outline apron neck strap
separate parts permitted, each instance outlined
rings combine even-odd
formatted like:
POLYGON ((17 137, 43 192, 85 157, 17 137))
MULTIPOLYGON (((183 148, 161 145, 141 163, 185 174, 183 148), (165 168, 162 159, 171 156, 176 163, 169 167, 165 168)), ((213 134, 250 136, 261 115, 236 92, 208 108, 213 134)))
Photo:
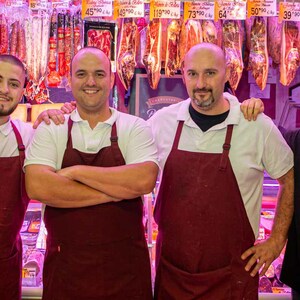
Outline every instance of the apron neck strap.
POLYGON ((226 136, 225 141, 223 145, 223 150, 220 163, 219 169, 220 171, 224 171, 226 169, 229 157, 229 152, 231 145, 231 139, 233 130, 233 126, 232 124, 227 126, 226 136))
POLYGON ((113 154, 115 159, 119 166, 120 165, 124 165, 125 163, 125 162, 119 147, 118 144, 118 139, 116 123, 115 121, 113 125, 112 124, 111 136, 110 138, 111 142, 111 146, 113 154))
POLYGON ((184 121, 179 121, 176 132, 172 148, 172 150, 178 149, 179 141, 181 134, 184 123, 184 121))
POLYGON ((68 136, 67 147, 71 149, 73 148, 73 146, 71 134, 72 126, 73 126, 73 122, 71 118, 69 116, 68 125, 68 136))

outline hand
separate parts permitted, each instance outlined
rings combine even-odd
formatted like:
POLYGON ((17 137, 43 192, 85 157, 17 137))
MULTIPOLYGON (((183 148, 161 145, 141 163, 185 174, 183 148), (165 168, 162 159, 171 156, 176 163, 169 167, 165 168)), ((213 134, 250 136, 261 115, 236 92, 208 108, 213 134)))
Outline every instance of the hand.
POLYGON ((258 98, 249 98, 251 99, 244 100, 241 105, 241 110, 246 120, 247 119, 249 121, 254 120, 254 122, 257 118, 258 114, 262 113, 264 110, 264 104, 262 100, 258 98))
POLYGON ((65 120, 64 114, 61 110, 55 109, 49 109, 40 113, 33 125, 33 128, 36 129, 43 120, 48 126, 50 123, 50 118, 56 125, 63 124, 65 120))
POLYGON ((61 107, 61 111, 66 114, 70 114, 75 108, 76 110, 76 101, 72 101, 69 103, 70 102, 65 102, 63 106, 61 107))
POLYGON ((263 276, 273 261, 279 256, 284 245, 281 246, 276 240, 270 238, 265 241, 258 243, 244 252, 241 257, 243 261, 247 258, 250 258, 245 268, 246 271, 251 271, 250 275, 253 277, 260 271, 260 276, 263 276))

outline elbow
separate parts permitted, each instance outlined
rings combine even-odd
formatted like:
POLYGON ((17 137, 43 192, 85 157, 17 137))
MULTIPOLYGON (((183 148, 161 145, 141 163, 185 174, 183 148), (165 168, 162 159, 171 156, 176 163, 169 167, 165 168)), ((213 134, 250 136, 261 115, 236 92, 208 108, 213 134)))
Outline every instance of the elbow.
POLYGON ((158 174, 158 167, 157 165, 153 163, 146 171, 145 174, 141 176, 138 184, 137 185, 137 193, 138 195, 142 195, 147 194, 152 192, 155 187, 158 174))

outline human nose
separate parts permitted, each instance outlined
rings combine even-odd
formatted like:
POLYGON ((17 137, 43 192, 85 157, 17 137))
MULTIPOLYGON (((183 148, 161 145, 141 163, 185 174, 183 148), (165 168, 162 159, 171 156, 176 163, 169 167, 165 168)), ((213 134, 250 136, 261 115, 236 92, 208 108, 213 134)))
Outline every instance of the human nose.
POLYGON ((8 93, 8 85, 5 81, 1 81, 0 84, 0 92, 4 94, 8 93))
POLYGON ((94 86, 96 82, 94 76, 93 75, 89 75, 87 79, 87 84, 90 86, 94 86))
POLYGON ((197 88, 201 89, 205 87, 206 86, 206 82, 204 77, 203 75, 199 75, 197 79, 197 88))

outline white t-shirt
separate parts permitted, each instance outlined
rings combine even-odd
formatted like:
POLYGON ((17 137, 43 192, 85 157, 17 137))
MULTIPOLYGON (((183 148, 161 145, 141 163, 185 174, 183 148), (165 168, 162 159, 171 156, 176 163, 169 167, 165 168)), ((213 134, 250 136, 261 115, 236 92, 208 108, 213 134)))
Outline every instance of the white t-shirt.
MULTIPOLYGON (((0 157, 9 157, 18 156, 19 152, 16 138, 10 121, 9 121, 4 124, 0 126, 0 157)), ((31 138, 32 138, 34 129, 32 128, 32 124, 26 123, 19 120, 13 120, 13 122, 17 128, 22 138, 23 144, 24 144, 26 149, 30 142, 31 138)))
POLYGON ((263 114, 258 115, 257 121, 246 121, 240 111, 240 104, 235 97, 225 92, 224 96, 229 100, 230 106, 230 111, 228 116, 225 121, 212 127, 204 133, 191 118, 189 112, 190 99, 181 102, 162 109, 155 113, 148 121, 151 126, 158 149, 160 166, 162 171, 167 158, 171 150, 179 120, 183 120, 184 124, 179 143, 179 149, 194 152, 221 153, 223 144, 225 140, 226 129, 228 124, 234 124, 234 126, 229 155, 232 166, 243 200, 248 217, 256 237, 258 233, 262 196, 262 188, 264 176, 264 170, 266 170, 272 178, 279 178, 288 172, 293 166, 293 156, 292 152, 284 140, 279 131, 270 118, 263 114))
POLYGON ((26 158, 25 165, 34 164, 40 164, 52 167, 56 170, 61 169, 62 162, 67 143, 68 121, 69 117, 73 120, 72 137, 73 147, 81 152, 90 153, 96 153, 103 148, 111 145, 110 139, 112 124, 116 121, 118 139, 118 143, 126 164, 130 164, 139 163, 147 161, 152 161, 158 164, 157 151, 152 134, 150 126, 143 120, 137 117, 123 113, 111 108, 112 116, 104 122, 99 122, 95 128, 91 129, 87 121, 82 119, 76 110, 72 112, 70 116, 67 116, 64 124, 58 125, 52 123, 49 125, 42 123, 36 130, 26 158))

